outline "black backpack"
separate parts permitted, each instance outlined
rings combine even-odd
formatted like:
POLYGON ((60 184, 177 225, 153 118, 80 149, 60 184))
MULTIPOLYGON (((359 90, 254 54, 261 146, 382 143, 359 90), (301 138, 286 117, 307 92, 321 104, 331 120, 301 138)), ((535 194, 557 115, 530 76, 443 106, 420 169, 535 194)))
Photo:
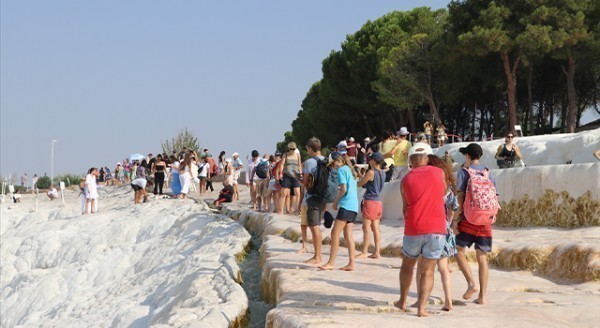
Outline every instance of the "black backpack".
POLYGON ((256 174, 259 178, 264 179, 268 176, 267 175, 269 165, 268 161, 262 161, 256 166, 255 171, 256 174))
POLYGON ((338 192, 337 174, 327 166, 327 162, 318 158, 314 157, 317 162, 317 169, 316 173, 312 178, 312 184, 308 189, 308 193, 314 195, 323 203, 333 203, 338 192))

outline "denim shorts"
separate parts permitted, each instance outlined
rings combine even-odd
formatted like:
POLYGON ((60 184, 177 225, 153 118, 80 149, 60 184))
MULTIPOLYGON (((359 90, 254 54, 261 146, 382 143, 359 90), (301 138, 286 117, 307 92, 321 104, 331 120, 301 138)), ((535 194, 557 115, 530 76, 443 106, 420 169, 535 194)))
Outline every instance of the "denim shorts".
POLYGON ((445 244, 446 236, 442 234, 426 234, 422 235, 410 236, 404 235, 403 240, 402 253, 409 258, 418 258, 421 254, 424 258, 431 259, 438 259, 441 257, 445 244))

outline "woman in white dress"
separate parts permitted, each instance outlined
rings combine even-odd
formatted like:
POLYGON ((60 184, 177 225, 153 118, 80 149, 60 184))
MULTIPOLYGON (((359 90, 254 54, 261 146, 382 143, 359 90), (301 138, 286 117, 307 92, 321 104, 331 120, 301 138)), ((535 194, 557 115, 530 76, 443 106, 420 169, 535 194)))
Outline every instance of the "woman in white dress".
POLYGON ((98 197, 97 186, 96 180, 99 174, 97 167, 92 167, 88 172, 85 183, 85 188, 87 189, 86 200, 86 208, 85 213, 94 213, 96 210, 96 202, 98 197))
POLYGON ((180 163, 179 168, 179 178, 181 185, 181 194, 177 198, 186 198, 186 196, 189 192, 190 186, 192 182, 191 167, 191 158, 189 154, 186 154, 184 160, 180 163))

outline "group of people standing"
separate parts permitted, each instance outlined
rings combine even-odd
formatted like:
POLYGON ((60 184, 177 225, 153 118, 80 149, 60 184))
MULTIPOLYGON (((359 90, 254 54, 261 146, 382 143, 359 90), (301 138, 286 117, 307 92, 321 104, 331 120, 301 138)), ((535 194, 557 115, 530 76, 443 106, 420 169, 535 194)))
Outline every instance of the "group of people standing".
MULTIPOLYGON (((478 162, 484 151, 475 142, 459 150, 465 157, 465 164, 456 176, 447 161, 434 155, 428 143, 417 143, 406 148, 406 159, 412 169, 399 177, 405 224, 402 249, 403 259, 400 275, 400 299, 394 304, 401 309, 406 309, 408 292, 417 266, 418 301, 414 304, 418 309, 418 316, 429 315, 425 307, 433 285, 433 272, 437 264, 441 275, 445 298, 442 310, 452 311, 451 282, 447 260, 454 256, 469 286, 462 298, 469 299, 477 293, 476 303, 485 304, 488 275, 487 255, 492 249, 491 221, 475 224, 466 218, 463 210, 471 190, 471 179, 478 181, 488 179, 495 197, 495 181, 488 169, 478 162), (479 266, 479 286, 475 281, 466 257, 466 249, 474 245, 479 266)), ((368 168, 364 174, 354 169, 351 157, 337 149, 326 159, 321 152, 321 144, 318 138, 312 138, 305 144, 309 159, 291 165, 302 167, 302 173, 294 172, 299 188, 304 193, 299 194, 302 246, 298 253, 307 253, 306 243, 309 230, 312 236, 314 254, 305 263, 316 265, 323 270, 334 269, 339 246, 339 240, 342 233, 349 253, 349 262, 339 269, 349 271, 354 270, 356 258, 379 258, 381 250, 379 225, 383 210, 381 194, 388 170, 394 169, 392 161, 386 162, 386 155, 396 146, 384 145, 396 137, 387 136, 381 144, 381 148, 371 147, 366 156, 368 168), (316 185, 324 169, 334 178, 337 194, 331 200, 325 197, 316 185), (322 263, 322 233, 320 227, 323 218, 327 228, 333 223, 331 234, 331 252, 327 262, 322 263), (359 211, 362 213, 364 238, 362 251, 357 255, 352 233, 359 211), (362 187, 366 188, 363 199, 359 201, 357 189, 362 187), (371 232, 374 239, 374 251, 369 255, 371 232), (328 209, 338 210, 334 219, 328 209)), ((294 155, 295 143, 288 145, 289 154, 280 159, 277 155, 271 169, 276 184, 279 178, 278 171, 285 171, 285 162, 294 155), (282 163, 280 169, 277 163, 282 163)), ((252 168, 250 182, 256 174, 260 160, 255 153, 258 163, 252 168)))

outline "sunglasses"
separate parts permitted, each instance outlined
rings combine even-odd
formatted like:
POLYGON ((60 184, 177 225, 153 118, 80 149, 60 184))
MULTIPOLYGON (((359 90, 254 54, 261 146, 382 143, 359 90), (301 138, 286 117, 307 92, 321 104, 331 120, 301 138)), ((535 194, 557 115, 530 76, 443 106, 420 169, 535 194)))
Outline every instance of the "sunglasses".
POLYGON ((513 136, 506 136, 506 138, 507 138, 511 139, 515 137, 513 136))
POLYGON ((288 151, 294 151, 297 149, 295 148, 289 148, 288 151))

